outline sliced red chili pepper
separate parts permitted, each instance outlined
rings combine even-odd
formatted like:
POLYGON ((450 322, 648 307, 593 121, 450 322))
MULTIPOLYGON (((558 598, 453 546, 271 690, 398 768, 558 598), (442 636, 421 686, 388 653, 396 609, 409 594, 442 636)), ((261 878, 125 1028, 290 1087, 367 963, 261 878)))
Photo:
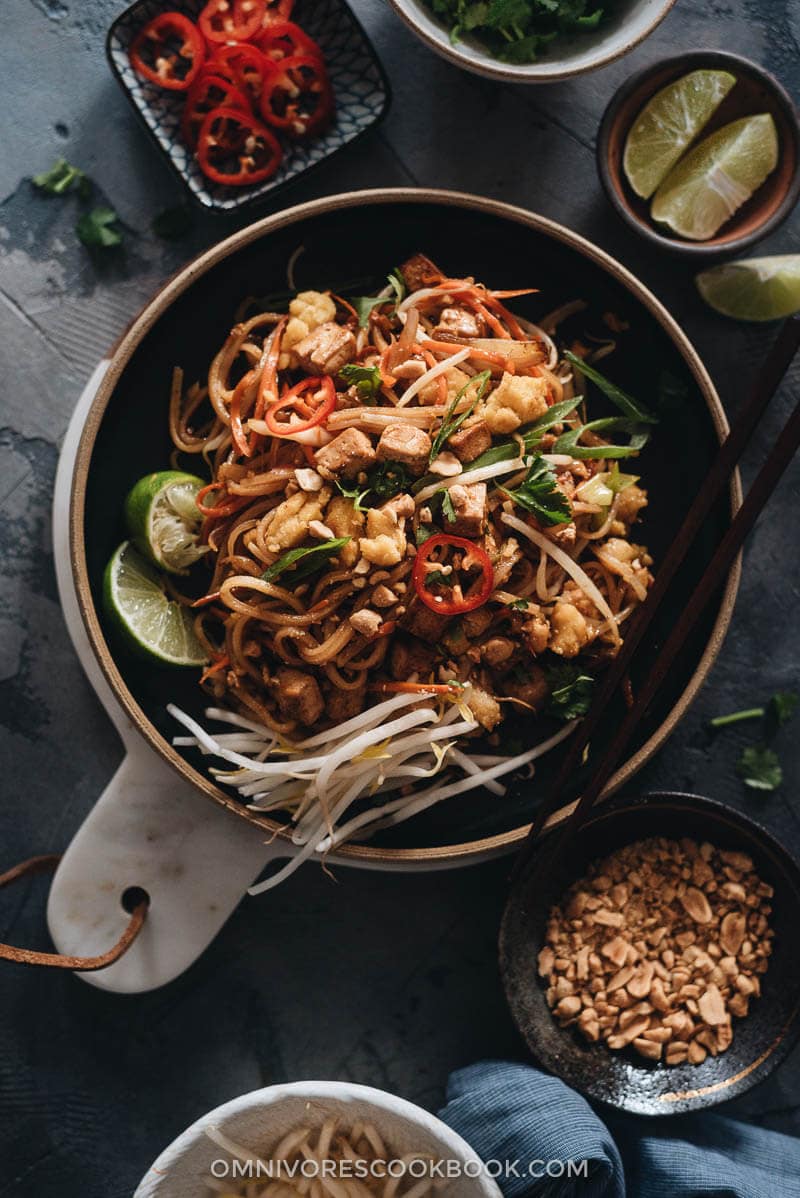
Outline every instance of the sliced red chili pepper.
POLYGON ((230 41, 244 41, 254 36, 263 26, 266 13, 266 0, 209 0, 198 16, 198 24, 203 35, 210 44, 223 44, 230 41))
POLYGON ((250 109, 248 101, 238 88, 223 78, 209 72, 205 67, 189 90, 181 122, 181 133, 184 140, 191 147, 195 147, 200 127, 206 115, 217 107, 233 108, 249 113, 250 109))
POLYGON ((130 61, 135 71, 145 79, 165 89, 176 91, 185 91, 189 89, 201 69, 206 54, 204 40, 197 27, 183 14, 176 12, 166 12, 160 14, 145 25, 135 38, 130 48, 130 61))
POLYGON ((494 587, 494 572, 488 555, 481 547, 466 539, 445 534, 438 534, 431 537, 418 548, 413 567, 412 580, 419 599, 432 610, 442 615, 456 615, 472 611, 487 601, 494 587), (429 560, 436 550, 446 548, 463 552, 459 576, 452 571, 446 576, 440 568, 448 563, 429 560), (476 567, 480 572, 480 581, 467 592, 460 576, 476 567))
POLYGON ((334 95, 322 60, 312 56, 297 55, 273 64, 266 77, 261 102, 261 112, 267 122, 294 137, 306 137, 317 133, 330 122, 334 109, 334 95))
POLYGON ((290 19, 294 6, 295 0, 267 0, 266 11, 264 19, 264 26, 280 21, 285 21, 290 19))
POLYGON ((197 159, 203 173, 215 183, 232 186, 246 186, 267 180, 276 172, 282 159, 282 148, 273 133, 248 114, 232 108, 217 108, 204 118, 198 134, 197 159))
POLYGON ((312 38, 294 22, 277 20, 265 27, 255 40, 255 44, 269 60, 277 62, 289 57, 300 56, 310 56, 323 60, 323 53, 316 41, 312 38))
POLYGON ((265 78, 270 69, 270 64, 263 54, 254 45, 237 43, 223 46, 216 49, 209 63, 215 70, 218 65, 226 74, 230 73, 241 91, 249 97, 257 112, 263 91, 265 78))
POLYGON ((295 385, 267 409, 265 415, 266 424, 274 436, 287 436, 307 431, 324 423, 336 406, 336 393, 332 377, 327 376, 308 378, 295 385), (280 413, 287 413, 287 418, 283 420, 277 419, 280 413), (292 419, 293 415, 300 416, 299 420, 292 419))

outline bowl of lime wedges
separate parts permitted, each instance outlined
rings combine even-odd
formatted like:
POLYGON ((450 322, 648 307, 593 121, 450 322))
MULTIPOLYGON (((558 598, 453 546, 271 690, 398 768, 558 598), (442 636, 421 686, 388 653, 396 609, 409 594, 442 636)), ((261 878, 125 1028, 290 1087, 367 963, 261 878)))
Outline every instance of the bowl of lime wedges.
POLYGON ((739 252, 774 230, 790 214, 800 195, 800 120, 789 94, 769 72, 743 57, 719 51, 695 51, 657 62, 629 80, 614 96, 603 117, 597 143, 598 170, 606 193, 622 219, 650 242, 685 256, 697 257, 739 252))

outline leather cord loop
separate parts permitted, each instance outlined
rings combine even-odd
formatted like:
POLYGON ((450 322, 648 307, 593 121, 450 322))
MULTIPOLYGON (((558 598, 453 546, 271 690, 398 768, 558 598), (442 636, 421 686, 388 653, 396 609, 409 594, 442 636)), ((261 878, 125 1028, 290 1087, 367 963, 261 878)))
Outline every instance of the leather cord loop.
MULTIPOLYGON (((30 950, 0 943, 0 958, 20 964, 66 969, 78 972, 88 972, 103 969, 121 958, 135 941, 145 922, 149 904, 146 899, 139 902, 131 914, 129 922, 116 944, 104 954, 93 957, 78 957, 30 950)), ((34 857, 17 865, 0 875, 0 889, 24 877, 55 870, 61 858, 57 855, 48 854, 34 857)))

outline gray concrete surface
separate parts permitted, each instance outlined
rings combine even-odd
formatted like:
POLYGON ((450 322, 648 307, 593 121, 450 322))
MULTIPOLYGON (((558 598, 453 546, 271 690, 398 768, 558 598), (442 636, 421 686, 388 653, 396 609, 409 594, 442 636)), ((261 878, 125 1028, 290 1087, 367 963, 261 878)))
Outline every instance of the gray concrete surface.
MULTIPOLYGON (((162 992, 131 1001, 105 996, 73 979, 2 965, 0 973, 0 1196, 123 1198, 163 1145, 202 1111, 251 1087, 292 1078, 343 1077, 384 1086, 434 1108, 450 1069, 486 1055, 522 1054, 503 1003, 495 966, 495 939, 508 865, 497 864, 441 876, 341 875, 335 885, 312 868, 264 900, 245 902, 202 962, 162 992)), ((152 216, 183 198, 120 95, 103 58, 103 38, 120 0, 4 0, 0 54, 3 105, 0 138, 0 742, 0 866, 66 845, 120 758, 120 745, 75 661, 58 608, 50 547, 49 503, 59 443, 83 381, 110 342, 168 273, 236 224, 200 218, 188 240, 168 246, 150 233, 152 216), (88 171, 125 222, 126 252, 95 264, 73 237, 73 206, 36 196, 28 179, 62 153, 88 171)), ((412 38, 381 0, 353 0, 390 73, 396 102, 382 130, 287 195, 284 203, 361 186, 418 183, 466 189, 508 199, 564 221, 620 257, 664 299, 698 344, 731 412, 775 330, 737 328, 704 310, 691 285, 692 268, 645 248, 609 211, 596 183, 593 146, 599 114, 615 89, 630 73, 663 54, 698 45, 738 50, 771 67, 796 96, 800 91, 800 7, 795 0, 681 0, 657 33, 622 62, 577 81, 528 90, 479 81, 438 60, 412 38)), ((705 720, 798 683, 800 567, 796 553, 800 465, 794 466, 750 542, 733 628, 710 681, 675 737, 640 778, 642 787, 692 787, 755 811, 796 850, 800 847, 797 793, 800 753, 796 728, 781 733, 786 783, 773 797, 748 797, 734 773, 740 735, 709 740, 705 720)), ((732 1107, 739 1116, 800 1135, 800 1057, 797 1053, 772 1080, 732 1107)), ((44 946, 44 882, 0 895, 0 939, 44 946)), ((767 447, 800 382, 796 369, 758 437, 752 460, 767 447)), ((763 252, 800 251, 800 219, 794 218, 764 245, 763 252)))

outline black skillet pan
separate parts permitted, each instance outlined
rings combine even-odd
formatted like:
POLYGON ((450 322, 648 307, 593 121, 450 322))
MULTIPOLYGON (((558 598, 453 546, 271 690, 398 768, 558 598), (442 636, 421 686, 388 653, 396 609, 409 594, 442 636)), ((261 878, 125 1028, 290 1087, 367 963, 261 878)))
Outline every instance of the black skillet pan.
MULTIPOLYGON (((704 477, 727 424, 715 389, 691 345, 661 304, 623 267, 594 246, 553 222, 493 201, 445 192, 382 190, 328 198, 268 218, 231 237, 189 265, 151 303, 120 344, 87 420, 75 468, 71 515, 71 548, 78 598, 93 650, 129 718, 153 747, 199 791, 273 834, 281 825, 246 809, 238 798, 213 783, 199 754, 170 747, 177 728, 165 709, 170 701, 201 719, 205 702, 194 673, 157 670, 117 651, 99 613, 103 568, 124 534, 121 518, 123 496, 141 475, 168 465, 167 405, 173 366, 182 365, 187 381, 203 377, 244 296, 287 297, 287 262, 300 245, 305 249, 296 266, 297 288, 331 288, 347 295, 382 286, 387 271, 420 249, 453 274, 469 274, 500 288, 539 287, 539 293, 516 302, 518 312, 534 320, 566 302, 581 298, 587 306, 563 328, 567 337, 614 339, 618 347, 602 366, 622 386, 657 410, 662 418, 651 445, 635 463, 652 496, 639 535, 658 562, 704 477)), ((348 845, 336 856, 355 865, 402 869, 464 863, 509 850, 524 837, 533 809, 558 761, 552 753, 532 782, 510 787, 504 799, 477 793, 443 804, 365 845, 348 845)), ((738 580, 736 568, 694 636, 608 791, 630 778, 665 740, 706 677, 727 630, 738 580)), ((671 605, 667 605, 641 653, 646 660, 663 637, 740 501, 737 476, 688 557, 671 605)), ((507 720, 502 735, 506 752, 545 738, 554 728, 507 720)), ((593 415, 607 414, 602 397, 592 396, 593 415)))

